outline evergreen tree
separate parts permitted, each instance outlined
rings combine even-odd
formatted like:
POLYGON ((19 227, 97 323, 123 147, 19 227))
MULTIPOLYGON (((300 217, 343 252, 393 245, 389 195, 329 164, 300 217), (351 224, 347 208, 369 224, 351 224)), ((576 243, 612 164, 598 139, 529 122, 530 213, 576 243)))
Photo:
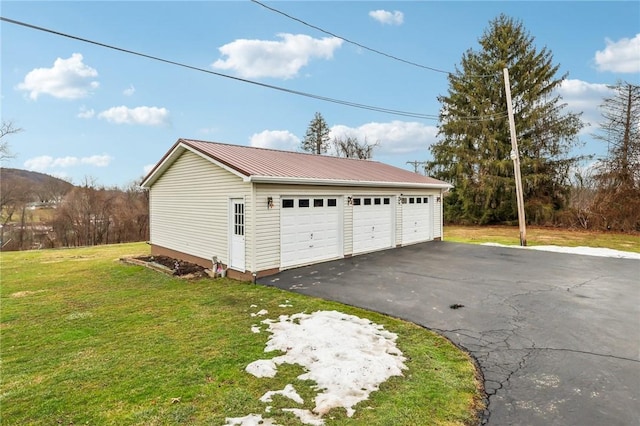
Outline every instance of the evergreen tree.
POLYGON ((330 138, 329 133, 330 131, 325 120, 319 112, 316 112, 314 118, 309 125, 304 139, 301 146, 302 150, 316 154, 322 154, 327 152, 329 142, 330 138))
POLYGON ((569 188, 568 177, 569 169, 580 159, 569 156, 570 149, 578 143, 577 135, 583 125, 578 115, 564 112, 560 97, 554 91, 567 76, 555 76, 560 66, 552 64, 552 53, 545 48, 536 50, 533 39, 518 20, 501 15, 492 21, 479 40, 480 51, 468 50, 462 57, 461 68, 449 76, 449 94, 438 98, 441 103, 439 134, 440 140, 430 148, 434 160, 427 164, 428 173, 454 185, 451 196, 445 198, 445 214, 448 220, 482 224, 517 220, 517 205, 503 72, 504 67, 509 69, 516 130, 519 148, 525 205, 528 221, 540 223, 550 219, 556 211, 566 204, 569 188))

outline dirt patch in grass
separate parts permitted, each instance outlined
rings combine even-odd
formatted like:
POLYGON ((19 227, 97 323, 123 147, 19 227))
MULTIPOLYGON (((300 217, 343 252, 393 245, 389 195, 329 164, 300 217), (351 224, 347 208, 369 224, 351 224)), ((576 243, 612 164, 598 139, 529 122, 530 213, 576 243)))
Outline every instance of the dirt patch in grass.
POLYGON ((199 265, 181 260, 166 256, 160 255, 155 256, 141 256, 124 259, 126 261, 135 261, 131 263, 140 263, 158 270, 183 278, 200 278, 208 276, 207 269, 199 265))

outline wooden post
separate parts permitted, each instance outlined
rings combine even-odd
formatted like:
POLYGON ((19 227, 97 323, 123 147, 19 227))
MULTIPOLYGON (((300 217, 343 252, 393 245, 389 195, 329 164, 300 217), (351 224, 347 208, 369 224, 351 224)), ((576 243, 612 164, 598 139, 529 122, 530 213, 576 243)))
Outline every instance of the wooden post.
POLYGON ((504 75, 506 100, 507 102, 508 113, 511 141, 512 147, 511 156, 514 166, 514 172, 516 184, 516 190, 520 236, 520 246, 527 246, 526 237, 526 225, 522 183, 520 167, 520 162, 516 134, 512 103, 508 70, 509 69, 505 68, 503 69, 504 75))

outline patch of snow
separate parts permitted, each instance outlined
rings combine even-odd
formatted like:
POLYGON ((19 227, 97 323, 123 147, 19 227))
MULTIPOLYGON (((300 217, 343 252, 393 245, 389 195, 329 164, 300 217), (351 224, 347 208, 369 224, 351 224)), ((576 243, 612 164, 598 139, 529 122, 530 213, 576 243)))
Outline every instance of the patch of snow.
POLYGON ((272 360, 258 360, 249 364, 245 369, 246 372, 260 378, 265 377, 272 378, 276 376, 277 370, 276 363, 272 360))
POLYGON ((278 305, 279 307, 284 308, 288 307, 292 307, 294 305, 288 304, 282 304, 278 305))
POLYGON ((271 419, 267 418, 263 419, 261 415, 250 414, 244 417, 232 418, 226 418, 226 423, 222 426, 279 426, 271 419))
POLYGON ((264 309, 263 309, 255 313, 251 313, 251 317, 262 316, 268 314, 268 311, 264 309))
POLYGON ((272 402, 272 397, 275 395, 281 395, 290 399, 300 404, 304 404, 304 400, 300 396, 295 389, 292 384, 287 384, 283 390, 275 391, 269 391, 264 394, 260 399, 260 401, 265 403, 272 402))
POLYGON ((484 243, 481 245, 503 247, 538 250, 554 252, 574 254, 594 256, 631 259, 640 260, 640 253, 622 251, 606 248, 585 247, 583 246, 576 247, 556 246, 549 245, 539 246, 529 246, 525 247, 513 245, 506 245, 495 243, 484 243))
POLYGON ((251 307, 249 308, 255 308, 258 306, 254 304, 253 304, 249 306, 251 307))
POLYGON ((320 393, 316 396, 314 412, 321 416, 333 408, 344 407, 349 417, 355 413, 353 406, 369 397, 370 392, 378 390, 380 384, 392 376, 401 376, 405 359, 395 344, 397 335, 368 320, 334 311, 319 311, 312 314, 299 313, 289 316, 281 315, 278 321, 262 321, 269 326, 268 331, 272 333, 264 352, 281 351, 286 353, 269 360, 258 360, 248 365, 246 371, 259 377, 275 377, 277 366, 284 363, 301 365, 308 371, 297 378, 303 380, 311 380, 315 382, 320 393))
POLYGON ((301 422, 306 425, 317 426, 324 426, 324 421, 321 416, 315 414, 308 410, 302 409, 290 409, 286 408, 282 411, 290 412, 300 419, 301 422))
POLYGON ((261 331, 260 327, 255 325, 252 325, 251 328, 252 333, 260 333, 261 331))

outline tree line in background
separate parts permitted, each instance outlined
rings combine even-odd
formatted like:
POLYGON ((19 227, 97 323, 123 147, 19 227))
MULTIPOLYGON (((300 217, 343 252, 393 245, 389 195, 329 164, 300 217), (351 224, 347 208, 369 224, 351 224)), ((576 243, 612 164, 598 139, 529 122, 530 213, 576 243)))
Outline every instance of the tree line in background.
MULTIPOLYGON (((557 90, 568 75, 556 76, 560 66, 554 64, 552 54, 547 48, 536 49, 533 38, 518 20, 501 15, 492 21, 479 40, 480 51, 469 49, 462 57, 461 68, 449 75, 449 93, 438 98, 441 104, 438 140, 430 149, 433 157, 424 167, 427 174, 453 184, 453 188, 443 200, 446 223, 469 224, 516 224, 518 219, 511 143, 502 70, 508 67, 521 168, 526 217, 529 224, 631 232, 640 232, 640 86, 622 81, 610 87, 612 95, 606 98, 601 108, 603 120, 595 138, 608 146, 606 157, 597 159, 573 155, 573 149, 580 144, 579 134, 585 125, 579 114, 567 112, 557 90), (590 167, 580 167, 590 160, 590 167)), ((82 246, 147 240, 149 236, 148 193, 134 183, 122 189, 98 187, 90 178, 77 187, 56 178, 39 183, 16 179, 2 179, 0 193, 1 226, 0 239, 3 249, 82 246)), ((374 144, 350 136, 331 139, 329 126, 318 111, 309 125, 300 149, 318 155, 329 153, 346 158, 371 159, 378 140, 374 144)), ((22 130, 3 120, 0 130, 0 161, 13 156, 4 137, 22 130)))
POLYGON ((2 179, 0 197, 2 216, 0 235, 3 250, 19 250, 39 248, 86 246, 148 240, 149 234, 148 194, 134 182, 124 189, 99 187, 90 179, 86 179, 82 185, 75 186, 58 179, 50 179, 38 184, 23 178, 2 179))
POLYGON ((580 142, 578 136, 584 125, 579 114, 567 112, 561 98, 556 91, 567 75, 557 76, 559 65, 554 65, 551 52, 545 48, 539 50, 534 47, 534 40, 519 21, 502 15, 492 21, 479 40, 480 51, 469 50, 462 56, 461 69, 449 76, 448 94, 439 97, 441 106, 438 142, 431 146, 433 160, 427 163, 426 172, 436 178, 452 183, 454 187, 445 199, 445 219, 448 223, 471 224, 517 223, 517 203, 503 69, 508 67, 519 150, 526 217, 528 224, 604 229, 628 232, 640 231, 640 103, 638 86, 622 82, 611 88, 614 95, 606 99, 602 107, 604 121, 596 137, 608 145, 608 155, 583 171, 579 167, 592 158, 572 155, 573 150, 580 142))
POLYGON ((301 149, 310 153, 320 155, 329 152, 339 157, 362 159, 372 159, 374 148, 380 144, 378 142, 371 144, 367 140, 361 141, 356 136, 348 136, 336 137, 331 140, 329 128, 322 114, 317 111, 309 124, 304 139, 301 144, 301 149))

